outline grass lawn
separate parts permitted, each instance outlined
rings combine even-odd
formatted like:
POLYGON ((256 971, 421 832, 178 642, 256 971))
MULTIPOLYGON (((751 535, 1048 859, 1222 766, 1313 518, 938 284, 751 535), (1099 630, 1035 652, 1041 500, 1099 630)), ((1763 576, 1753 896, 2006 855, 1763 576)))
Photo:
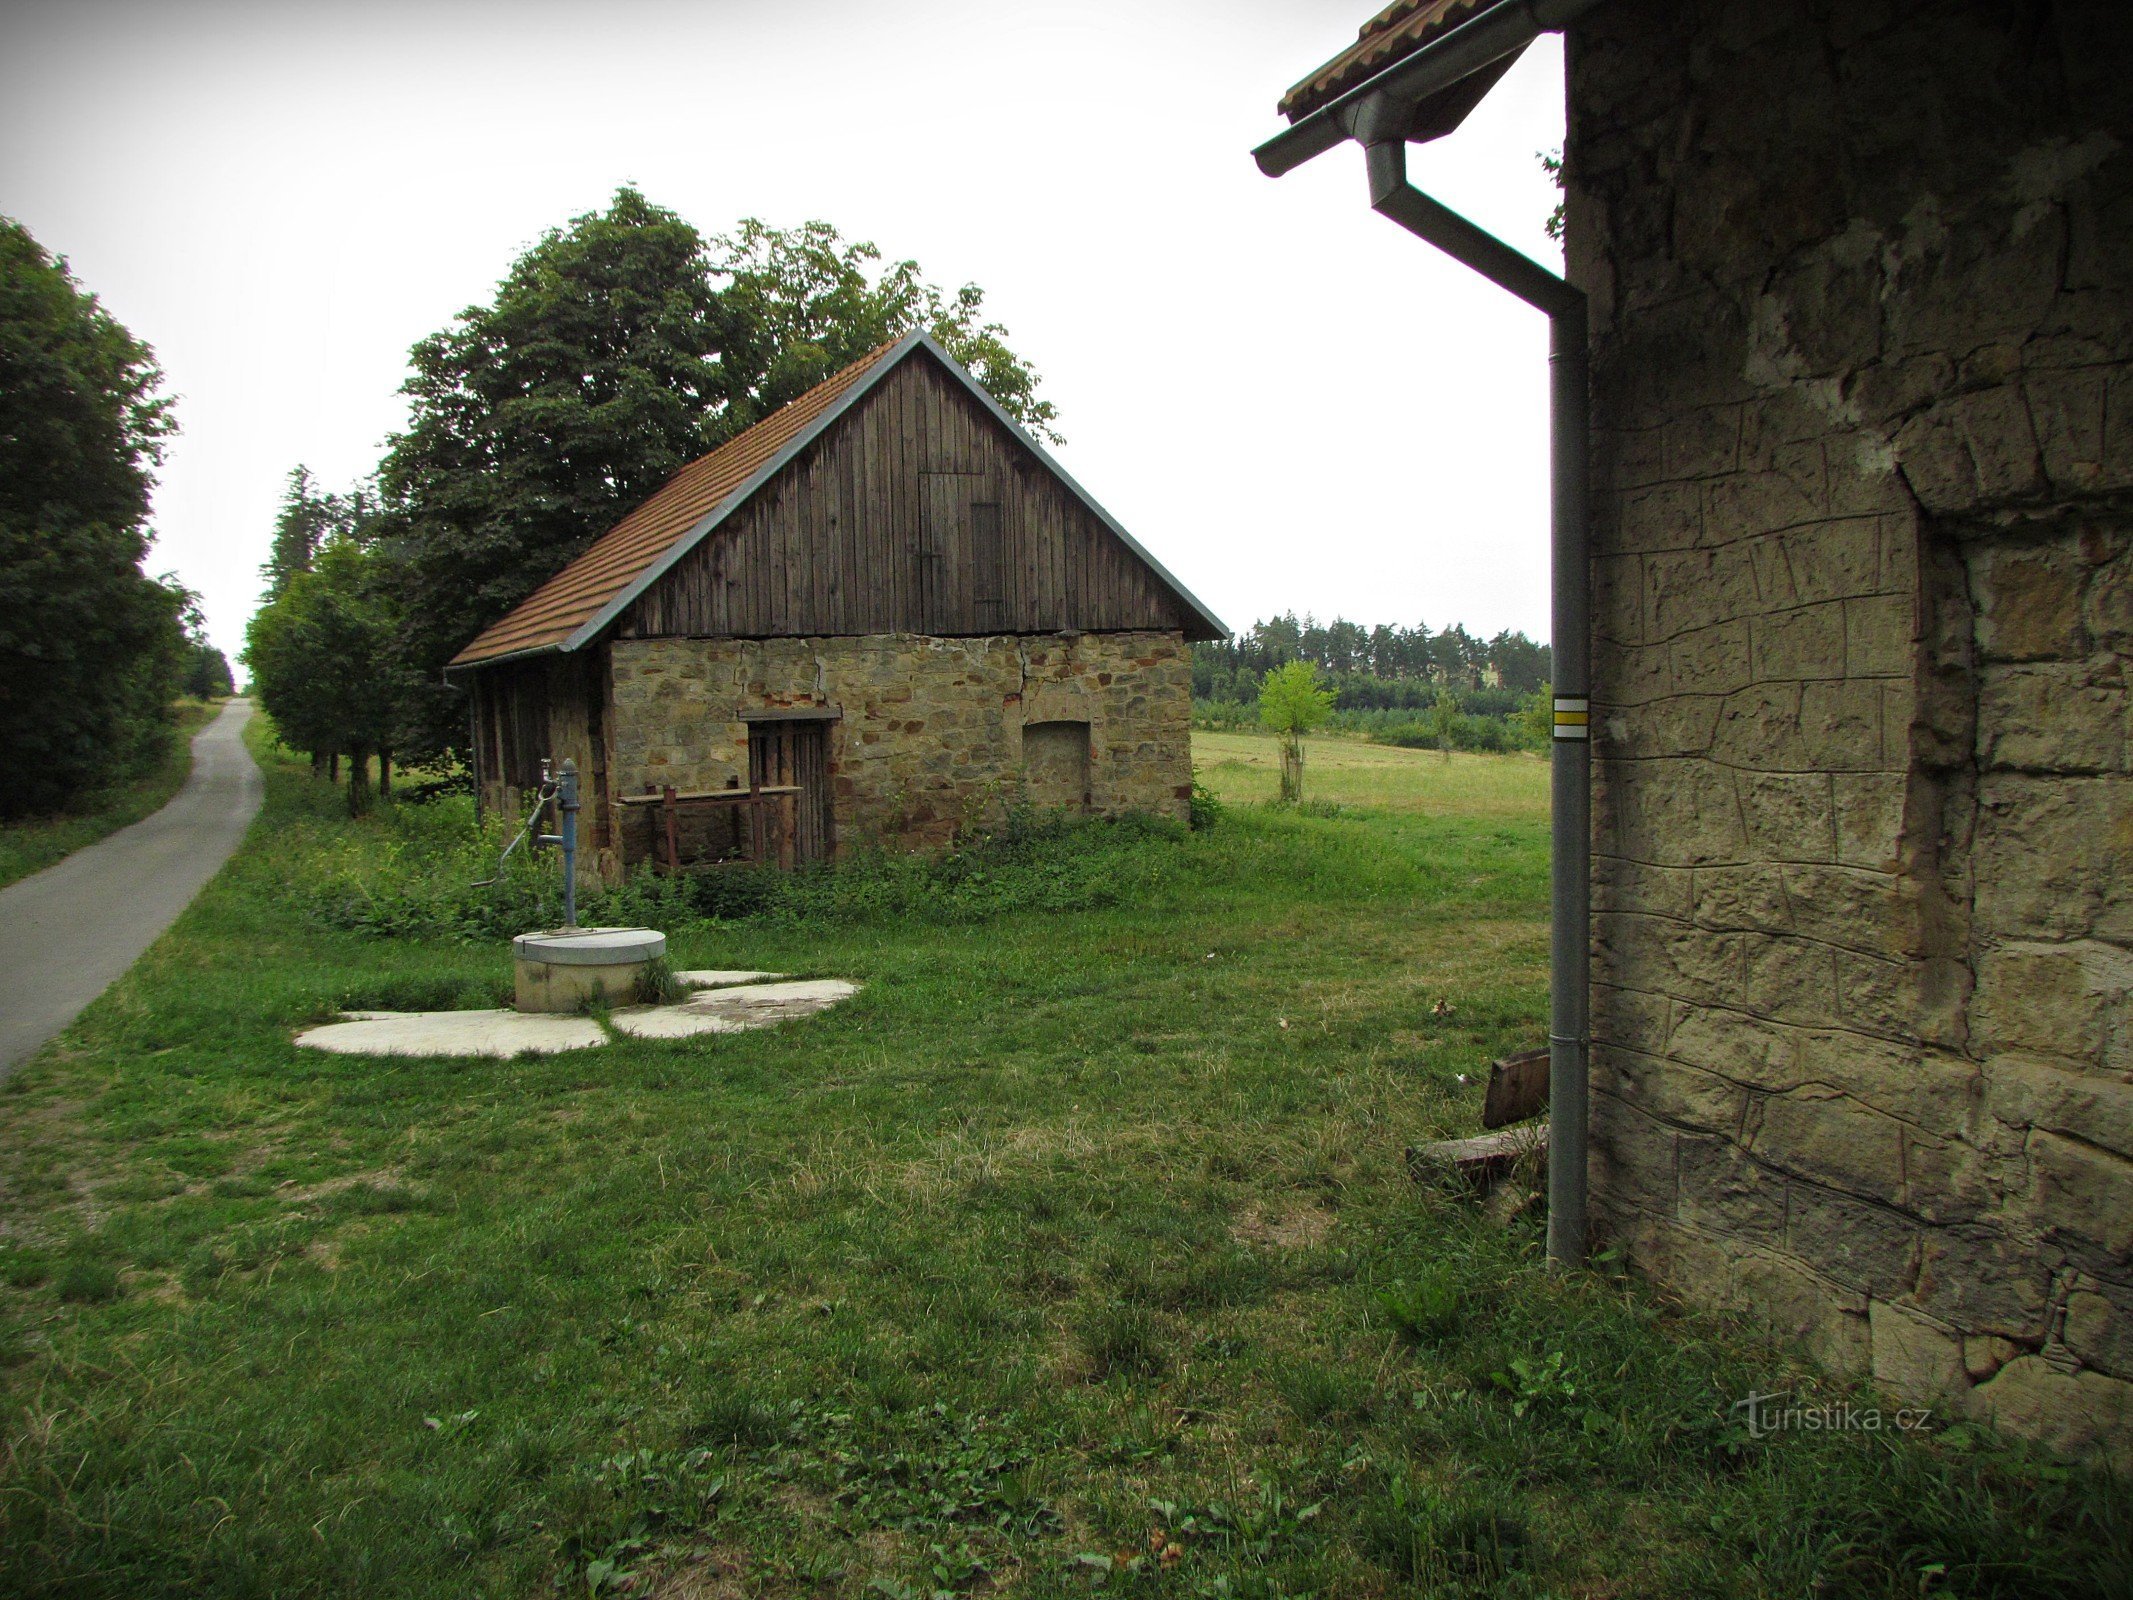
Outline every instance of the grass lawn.
POLYGON ((155 770, 137 781, 86 798, 84 809, 72 814, 0 824, 0 888, 42 870, 66 856, 156 812, 178 792, 191 770, 191 737, 220 711, 220 703, 187 699, 177 702, 169 746, 155 770))
MULTIPOLYGON (((1305 806, 1324 804, 1471 819, 1500 819, 1539 825, 1545 834, 1550 766, 1542 756, 1425 752, 1340 737, 1315 735, 1305 739, 1305 806)), ((1194 731, 1193 744, 1197 776, 1227 804, 1262 804, 1274 801, 1279 794, 1279 744, 1270 734, 1194 731)))
POLYGON ((677 965, 743 965, 864 980, 864 993, 826 1015, 766 1032, 501 1062, 364 1061, 295 1051, 291 1030, 340 1006, 490 990, 508 975, 494 942, 373 937, 321 920, 333 863, 394 849, 414 872, 439 825, 412 807, 352 824, 297 762, 269 762, 267 805, 244 851, 132 973, 0 1095, 0 1593, 91 1595, 1176 1595, 2110 1595, 2133 1560, 2121 1487, 2037 1463, 1974 1433, 1746 1436, 1728 1407, 1754 1389, 1871 1402, 1722 1322, 1683 1313, 1618 1276, 1546 1274, 1532 1212, 1490 1219, 1405 1177, 1408 1143, 1474 1127, 1485 1060, 1538 1039, 1545 995, 1543 763, 1313 745, 1305 813, 1236 804, 1264 787, 1263 741, 1216 735, 1201 750, 1228 813, 1205 832, 1091 828, 965 859, 891 917, 858 892, 802 915, 672 928, 677 965))

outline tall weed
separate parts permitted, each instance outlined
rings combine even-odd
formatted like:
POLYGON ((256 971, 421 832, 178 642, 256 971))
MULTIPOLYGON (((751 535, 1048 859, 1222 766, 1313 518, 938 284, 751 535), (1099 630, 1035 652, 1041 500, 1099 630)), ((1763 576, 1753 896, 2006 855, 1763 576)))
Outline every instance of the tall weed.
MULTIPOLYGON (((1144 816, 1109 820, 1022 811, 1010 815, 1001 826, 943 854, 854 850, 842 861, 792 871, 731 867, 667 877, 640 870, 619 886, 580 894, 581 922, 672 927, 693 922, 865 923, 893 920, 951 924, 976 922, 1019 911, 1061 912, 1113 906, 1144 892, 1171 870, 1184 827, 1144 816)), ((554 855, 520 848, 499 870, 498 859, 517 827, 501 818, 477 824, 471 798, 448 795, 420 807, 391 807, 340 827, 323 821, 292 838, 285 870, 289 886, 322 924, 383 936, 487 941, 561 920, 561 875, 554 855)))

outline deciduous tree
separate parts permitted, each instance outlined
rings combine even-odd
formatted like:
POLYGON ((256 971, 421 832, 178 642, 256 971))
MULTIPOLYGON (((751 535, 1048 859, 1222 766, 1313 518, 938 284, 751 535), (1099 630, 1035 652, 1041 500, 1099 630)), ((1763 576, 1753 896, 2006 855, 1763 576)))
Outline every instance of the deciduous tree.
POLYGON ((260 568, 268 603, 278 597, 297 574, 310 570, 320 548, 332 537, 353 535, 370 508, 361 489, 346 495, 320 490, 306 466, 300 464, 291 470, 270 546, 269 560, 260 568))
POLYGON ((184 663, 180 592, 143 574, 152 473, 173 423, 153 352, 118 323, 19 223, 0 217, 0 596, 0 758, 8 775, 0 787, 0 815, 60 809, 90 790, 139 771, 161 751, 184 663))
POLYGON ((348 756, 349 810, 356 813, 367 807, 369 757, 379 756, 381 781, 389 787, 392 752, 401 709, 394 653, 399 616, 386 591, 383 556, 352 538, 336 538, 317 551, 311 569, 294 575, 276 600, 257 611, 248 626, 245 656, 257 695, 288 745, 312 753, 334 752, 348 756))
POLYGON ((717 308, 719 410, 710 427, 718 438, 730 437, 879 345, 923 327, 1027 430, 1058 443, 1055 406, 1036 397, 1037 374, 1007 343, 1008 329, 983 317, 984 293, 975 283, 948 294, 926 280, 917 262, 907 259, 879 268, 883 253, 870 241, 846 242, 834 226, 818 220, 784 231, 749 217, 735 232, 715 238, 714 274, 723 281, 717 308))

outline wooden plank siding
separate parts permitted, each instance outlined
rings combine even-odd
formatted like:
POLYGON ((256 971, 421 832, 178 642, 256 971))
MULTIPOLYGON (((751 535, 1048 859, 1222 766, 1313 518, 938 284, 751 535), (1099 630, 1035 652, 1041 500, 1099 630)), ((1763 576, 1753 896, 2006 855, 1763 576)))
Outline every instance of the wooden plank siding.
POLYGON ((481 753, 482 805, 512 808, 539 786, 542 759, 576 761, 580 773, 582 841, 588 850, 607 846, 613 838, 613 799, 610 782, 613 713, 606 647, 579 654, 536 658, 485 669, 475 681, 475 734, 481 753))
POLYGON ((617 636, 847 636, 898 632, 955 635, 1180 629, 1194 626, 1185 607, 1140 559, 928 356, 905 360, 771 483, 651 586, 618 619, 617 636))

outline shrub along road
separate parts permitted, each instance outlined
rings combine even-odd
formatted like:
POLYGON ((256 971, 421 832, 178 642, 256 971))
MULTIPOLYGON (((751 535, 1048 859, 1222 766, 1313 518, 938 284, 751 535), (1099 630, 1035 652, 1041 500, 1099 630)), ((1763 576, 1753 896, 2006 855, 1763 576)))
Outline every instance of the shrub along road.
POLYGON ((83 797, 81 809, 44 817, 14 819, 0 826, 0 889, 56 864, 67 856, 163 809, 181 790, 192 769, 194 735, 221 713, 224 702, 185 698, 176 702, 165 751, 154 769, 132 780, 83 797))
POLYGON ((251 704, 236 699, 194 739, 192 772, 176 797, 156 813, 0 891, 0 1078, 64 1027, 128 968, 179 915, 234 851, 262 799, 261 773, 241 739, 251 704))

